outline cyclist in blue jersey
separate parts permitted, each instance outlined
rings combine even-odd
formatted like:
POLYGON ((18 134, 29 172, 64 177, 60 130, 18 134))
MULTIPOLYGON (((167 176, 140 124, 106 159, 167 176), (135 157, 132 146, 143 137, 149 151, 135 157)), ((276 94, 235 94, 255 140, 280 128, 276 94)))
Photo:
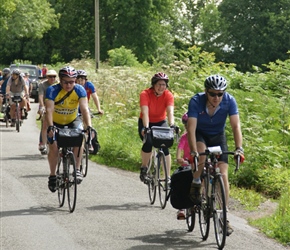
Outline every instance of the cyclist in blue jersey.
POLYGON ((4 68, 2 72, 2 79, 0 81, 0 87, 1 85, 0 92, 0 108, 2 108, 2 106, 6 100, 5 98, 6 92, 7 83, 10 76, 10 69, 8 68, 4 68))
MULTIPOLYGON (((198 157, 199 163, 198 172, 194 172, 190 191, 191 199, 200 201, 200 193, 201 183, 200 176, 204 168, 205 156, 200 156, 199 158, 198 152, 205 152, 206 147, 215 146, 220 146, 223 151, 227 151, 227 142, 225 132, 226 119, 229 115, 229 119, 233 134, 236 150, 236 154, 242 155, 243 159, 242 136, 238 108, 235 98, 225 91, 227 87, 227 82, 224 77, 217 75, 212 75, 207 77, 204 83, 205 88, 205 92, 194 95, 189 102, 188 111, 188 140, 191 154, 191 162, 193 162, 193 157, 198 157)), ((228 206, 229 194, 228 171, 228 155, 223 155, 223 153, 219 159, 219 165, 223 178, 226 195, 226 203, 228 206)), ((228 236, 234 231, 228 222, 228 236)))
MULTIPOLYGON (((68 66, 59 70, 59 77, 60 83, 49 86, 46 91, 45 105, 46 109, 47 135, 49 142, 54 135, 54 126, 61 128, 67 127, 70 128, 76 128, 83 129, 83 121, 88 130, 91 128, 91 118, 89 112, 86 90, 81 86, 75 83, 77 75, 77 71, 73 68, 68 66), (82 113, 83 120, 78 116, 78 109, 79 107, 82 113)), ((56 174, 58 150, 57 143, 54 141, 49 147, 48 159, 50 168, 50 174, 48 184, 48 186, 51 192, 56 192, 56 174)), ((76 176, 79 184, 82 180, 83 176, 80 170, 83 149, 81 145, 81 149, 78 147, 74 147, 73 151, 76 159, 76 176)))

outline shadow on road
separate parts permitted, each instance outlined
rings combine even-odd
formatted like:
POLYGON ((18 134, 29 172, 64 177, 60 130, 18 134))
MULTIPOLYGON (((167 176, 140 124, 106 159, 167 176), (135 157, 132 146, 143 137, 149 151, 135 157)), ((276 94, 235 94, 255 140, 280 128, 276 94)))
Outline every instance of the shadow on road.
POLYGON ((34 161, 44 159, 44 158, 45 157, 40 154, 37 154, 33 155, 18 155, 11 157, 2 157, 2 159, 0 160, 5 161, 17 160, 22 161, 24 160, 29 161, 34 161))
POLYGON ((27 209, 14 210, 6 211, 1 211, 0 216, 0 218, 18 216, 43 215, 48 215, 53 213, 57 211, 58 212, 60 211, 68 213, 67 212, 69 211, 66 211, 60 208, 50 207, 44 207, 38 206, 40 207, 31 207, 27 209))
POLYGON ((202 241, 199 231, 195 230, 192 232, 187 232, 185 228, 185 230, 169 230, 162 234, 150 234, 142 236, 138 236, 133 238, 127 238, 130 240, 142 241, 142 243, 151 244, 147 246, 141 245, 128 248, 132 250, 136 249, 140 250, 140 249, 144 250, 161 249, 191 249, 201 247, 207 249, 211 248, 216 249, 216 244, 214 243, 206 242, 202 241))
MULTIPOLYGON (((152 209, 153 208, 152 205, 148 205, 137 203, 125 203, 127 204, 117 205, 102 205, 90 207, 86 208, 89 210, 113 210, 126 211, 130 210, 135 211, 140 210, 144 210, 144 208, 148 208, 152 209)), ((160 209, 160 207, 156 207, 159 209, 160 209)))

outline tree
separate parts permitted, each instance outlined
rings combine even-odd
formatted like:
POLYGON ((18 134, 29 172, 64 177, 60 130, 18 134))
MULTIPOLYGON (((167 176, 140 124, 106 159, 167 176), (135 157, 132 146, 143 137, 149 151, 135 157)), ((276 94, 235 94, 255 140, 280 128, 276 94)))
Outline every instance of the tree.
POLYGON ((53 27, 57 26, 57 17, 50 5, 46 0, 12 0, 7 2, 8 6, 12 8, 1 9, 1 19, 0 17, 1 32, 0 51, 1 49, 0 59, 2 63, 8 64, 15 59, 22 59, 31 60, 35 54, 34 52, 35 44, 29 42, 33 40, 38 40, 42 38, 44 33, 51 29, 53 27))
POLYGON ((221 17, 224 21, 226 30, 223 34, 223 40, 224 48, 228 48, 224 52, 224 56, 223 60, 227 62, 233 62, 237 64, 237 68, 244 71, 251 69, 253 65, 260 66, 264 64, 278 59, 285 60, 287 57, 287 51, 289 50, 290 30, 290 2, 287 0, 279 0, 275 1, 269 0, 253 0, 249 1, 231 0, 223 0, 218 8, 221 13, 221 17))

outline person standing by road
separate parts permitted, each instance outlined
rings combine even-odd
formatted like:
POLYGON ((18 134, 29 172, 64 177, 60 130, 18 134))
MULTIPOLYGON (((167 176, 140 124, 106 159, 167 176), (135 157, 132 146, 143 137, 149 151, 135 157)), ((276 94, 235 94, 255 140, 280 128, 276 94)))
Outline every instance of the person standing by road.
MULTIPOLYGON (((47 135, 48 139, 52 139, 55 132, 55 126, 61 128, 67 127, 77 129, 83 129, 83 121, 89 131, 91 128, 91 118, 89 113, 87 97, 85 89, 82 86, 75 84, 77 75, 77 71, 73 67, 67 66, 59 70, 59 77, 60 83, 49 86, 46 91, 45 105, 46 109, 47 135), (78 116, 78 107, 81 111, 83 120, 78 116)), ((51 192, 56 192, 56 174, 58 151, 57 142, 53 141, 49 146, 48 160, 50 168, 50 174, 48 183, 48 187, 51 192)), ((81 183, 83 176, 80 170, 80 168, 83 150, 83 145, 81 148, 77 147, 73 148, 74 155, 76 160, 76 177, 79 183, 81 183)))
MULTIPOLYGON (((200 177, 204 168, 205 156, 199 156, 198 152, 205 152, 206 147, 215 146, 220 146, 223 152, 228 150, 225 132, 225 124, 228 115, 232 129, 236 150, 236 154, 241 154, 243 159, 242 136, 238 108, 235 98, 225 91, 227 87, 227 82, 225 78, 219 75, 211 75, 204 81, 205 92, 194 95, 189 102, 188 111, 188 121, 187 125, 188 133, 188 140, 191 153, 191 162, 194 162, 192 157, 198 157, 199 161, 198 171, 193 173, 193 180, 191 186, 190 194, 193 201, 200 201, 200 194, 201 182, 200 177)), ((228 207, 229 195, 228 168, 228 155, 222 155, 220 157, 218 162, 221 173, 223 177, 226 195, 226 203, 228 207)), ((227 230, 227 236, 234 232, 228 221, 227 230)), ((194 168, 193 163, 192 164, 192 168, 194 168)))
MULTIPOLYGON (((142 141, 143 141, 145 131, 153 126, 161 126, 168 127, 169 122, 169 126, 174 126, 174 97, 172 93, 168 90, 168 86, 169 78, 165 73, 160 72, 155 74, 151 79, 151 87, 142 91, 140 95, 140 110, 141 108, 140 116, 138 122, 138 129, 139 135, 142 141), (165 120, 167 115, 168 122, 165 120)), ((149 135, 146 141, 143 145, 141 150, 142 164, 140 171, 140 179, 142 182, 146 182, 146 178, 149 160, 150 160, 152 149, 152 141, 149 135)), ((163 151, 164 152, 168 169, 167 173, 170 175, 171 163, 171 156, 168 148, 164 148, 163 151)))
POLYGON ((48 87, 56 83, 57 72, 54 70, 48 70, 47 74, 46 75, 47 79, 39 84, 39 94, 38 92, 39 98, 39 105, 38 114, 40 115, 41 119, 41 128, 39 140, 39 145, 38 149, 42 154, 46 154, 47 152, 47 146, 46 148, 47 142, 47 128, 45 116, 45 101, 46 91, 48 87))

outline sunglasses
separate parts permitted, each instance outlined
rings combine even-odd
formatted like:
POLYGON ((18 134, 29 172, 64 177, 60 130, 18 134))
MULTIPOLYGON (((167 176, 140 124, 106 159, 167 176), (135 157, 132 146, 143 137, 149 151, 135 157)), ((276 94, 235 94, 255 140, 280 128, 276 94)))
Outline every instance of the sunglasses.
POLYGON ((222 97, 224 93, 215 93, 207 91, 208 94, 212 97, 217 97, 215 96, 222 97))
POLYGON ((62 83, 67 85, 70 84, 75 84, 75 81, 74 80, 70 81, 62 80, 62 83))
POLYGON ((56 76, 48 76, 48 78, 56 78, 56 76))

